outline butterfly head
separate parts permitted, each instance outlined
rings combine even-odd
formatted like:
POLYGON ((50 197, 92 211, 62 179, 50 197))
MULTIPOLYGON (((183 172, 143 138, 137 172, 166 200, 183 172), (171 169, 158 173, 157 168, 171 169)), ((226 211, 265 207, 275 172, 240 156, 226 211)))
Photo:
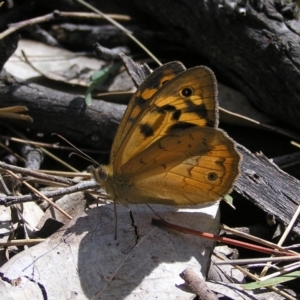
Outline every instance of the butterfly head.
POLYGON ((108 177, 109 177, 109 173, 108 169, 101 165, 97 168, 92 167, 92 173, 96 181, 99 183, 107 181, 108 177))
POLYGON ((112 173, 112 167, 109 165, 103 166, 105 165, 101 165, 97 168, 92 167, 91 170, 90 170, 93 175, 95 180, 99 183, 100 187, 103 188, 110 197, 108 198, 113 200, 117 198, 114 190, 113 181, 114 181, 112 173))

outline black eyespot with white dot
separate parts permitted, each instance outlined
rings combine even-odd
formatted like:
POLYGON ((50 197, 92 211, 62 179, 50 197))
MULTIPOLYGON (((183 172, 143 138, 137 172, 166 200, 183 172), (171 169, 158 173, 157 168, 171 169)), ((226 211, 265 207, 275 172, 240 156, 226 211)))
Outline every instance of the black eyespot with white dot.
POLYGON ((182 97, 186 98, 189 97, 193 94, 193 90, 190 88, 188 87, 183 89, 182 88, 181 93, 182 97))
POLYGON ((208 173, 207 177, 209 181, 215 181, 218 177, 216 172, 211 172, 209 173, 208 173))

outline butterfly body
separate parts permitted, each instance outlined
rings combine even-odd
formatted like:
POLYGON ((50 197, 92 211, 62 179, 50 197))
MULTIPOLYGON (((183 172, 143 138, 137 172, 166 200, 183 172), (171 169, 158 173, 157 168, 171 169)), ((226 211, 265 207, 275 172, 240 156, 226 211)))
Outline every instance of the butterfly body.
POLYGON ((133 203, 153 203, 173 205, 195 205, 218 200, 231 191, 233 184, 239 173, 240 156, 236 150, 234 141, 223 131, 217 128, 218 124, 218 109, 216 80, 211 70, 205 67, 197 67, 187 70, 178 62, 172 62, 157 69, 143 82, 131 100, 119 127, 112 148, 109 166, 102 166, 95 170, 95 177, 111 196, 114 201, 124 204, 133 203))

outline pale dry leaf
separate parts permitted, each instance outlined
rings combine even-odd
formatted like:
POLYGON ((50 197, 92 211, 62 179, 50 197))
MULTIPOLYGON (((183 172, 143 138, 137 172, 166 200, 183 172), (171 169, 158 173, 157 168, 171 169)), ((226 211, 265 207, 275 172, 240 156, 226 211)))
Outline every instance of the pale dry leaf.
POLYGON ((21 79, 26 80, 41 76, 41 72, 47 78, 71 84, 83 86, 87 86, 87 80, 93 73, 101 68, 104 64, 104 62, 97 59, 88 57, 83 55, 78 55, 62 48, 51 46, 35 41, 21 39, 18 44, 18 48, 5 65, 5 69, 11 74, 21 79), (29 61, 37 70, 35 70, 25 62, 21 51, 24 51, 29 61))
MULTIPOLYGON (((73 220, 46 241, 23 252, 12 258, 0 271, 7 280, 20 279, 19 286, 6 287, 6 291, 10 293, 12 299, 18 299, 20 286, 24 289, 24 299, 32 299, 25 296, 30 294, 33 282, 46 292, 48 299, 71 299, 76 294, 76 299, 191 299, 192 295, 187 289, 179 275, 186 267, 191 267, 205 275, 209 264, 214 242, 180 233, 165 230, 155 227, 150 224, 153 213, 145 205, 130 206, 130 210, 124 206, 118 206, 118 239, 114 241, 114 214, 112 205, 107 205, 89 211, 73 220)), ((218 204, 204 208, 175 212, 174 208, 156 206, 152 207, 169 222, 195 229, 217 233, 218 229, 218 204)), ((42 296, 34 299, 43 299, 42 296)))

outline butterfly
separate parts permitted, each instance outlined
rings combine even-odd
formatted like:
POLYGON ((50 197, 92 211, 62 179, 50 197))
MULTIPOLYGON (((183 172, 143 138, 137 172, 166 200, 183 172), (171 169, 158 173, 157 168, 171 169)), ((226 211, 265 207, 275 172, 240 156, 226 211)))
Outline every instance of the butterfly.
POLYGON ((99 167, 93 171, 95 178, 116 203, 127 204, 154 203, 158 204, 184 206, 196 205, 216 201, 232 191, 233 185, 239 174, 239 168, 241 157, 236 149, 235 143, 225 132, 218 128, 218 113, 217 84, 214 74, 209 68, 202 66, 196 67, 186 70, 182 63, 175 61, 166 64, 158 68, 143 81, 131 99, 115 136, 110 155, 110 165, 99 167))

